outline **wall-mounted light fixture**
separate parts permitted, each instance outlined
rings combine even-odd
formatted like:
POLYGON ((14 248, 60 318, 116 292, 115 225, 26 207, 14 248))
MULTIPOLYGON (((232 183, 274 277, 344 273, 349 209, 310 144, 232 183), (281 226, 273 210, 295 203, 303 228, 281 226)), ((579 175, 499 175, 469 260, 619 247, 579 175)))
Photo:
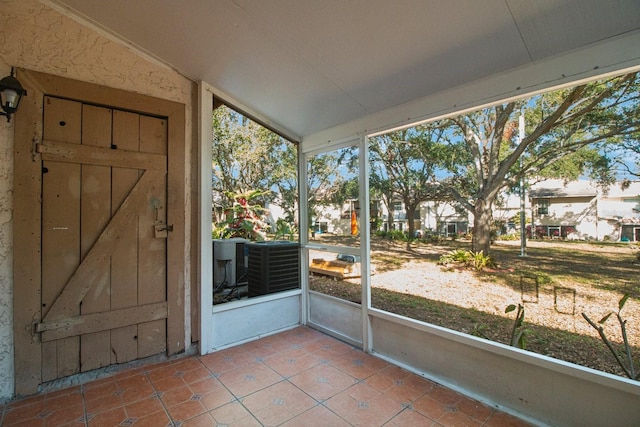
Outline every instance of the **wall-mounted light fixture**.
POLYGON ((10 122, 11 115, 15 113, 23 96, 26 96, 27 92, 20 83, 14 76, 14 68, 12 67, 10 76, 3 77, 0 81, 0 94, 2 111, 0 111, 0 115, 7 117, 7 122, 10 122))

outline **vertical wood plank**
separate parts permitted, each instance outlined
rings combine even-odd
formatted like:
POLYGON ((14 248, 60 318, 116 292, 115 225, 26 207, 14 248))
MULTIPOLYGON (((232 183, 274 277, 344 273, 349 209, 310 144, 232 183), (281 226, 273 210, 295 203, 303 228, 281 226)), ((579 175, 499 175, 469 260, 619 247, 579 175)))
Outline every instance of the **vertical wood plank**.
MULTIPOLYGON (((159 190, 149 196, 148 203, 139 218, 139 230, 138 303, 143 304, 155 303, 167 300, 166 255, 167 257, 166 239, 155 237, 154 227, 156 222, 166 223, 166 175, 165 183, 158 186, 159 190)), ((166 120, 145 116, 140 116, 140 151, 145 153, 166 154, 167 150, 167 125, 166 120)), ((138 357, 144 357, 166 351, 166 320, 159 320, 138 325, 138 357)))
MULTIPOLYGON (((187 203, 184 183, 188 181, 186 173, 185 119, 185 105, 175 104, 168 115, 168 161, 167 192, 168 220, 174 227, 168 238, 167 247, 167 291, 168 297, 167 344, 167 354, 175 354, 184 350, 187 337, 185 327, 186 304, 185 299, 185 277, 186 265, 184 255, 187 251, 186 242, 186 224, 185 207, 187 203)), ((193 263, 192 268, 197 267, 193 263)))
MULTIPOLYGON (((138 226, 136 221, 124 236, 111 258, 111 308, 116 309, 136 306, 138 301, 137 273, 138 255, 138 226)), ((114 110, 113 115, 113 143, 117 145, 118 150, 139 151, 139 118, 138 114, 114 110)), ((121 363, 137 359, 137 345, 138 329, 136 325, 111 330, 111 363, 121 363)), ((135 169, 112 168, 112 216, 116 212, 135 184, 138 179, 139 171, 135 169)))
MULTIPOLYGON (((81 260, 85 257, 110 220, 111 214, 111 168, 104 166, 81 165, 81 260)), ((107 108, 88 105, 84 105, 82 117, 82 145, 93 147, 109 148, 111 144, 111 110, 107 108)), ((82 335, 80 349, 81 371, 87 371, 109 365, 111 360, 110 332, 104 331, 82 335)), ((96 285, 89 289, 81 304, 81 314, 86 314, 110 311, 110 265, 108 261, 93 272, 97 277, 96 285)))
MULTIPOLYGON (((53 302, 77 267, 80 261, 80 166, 68 163, 52 162, 43 162, 42 207, 42 313, 44 317, 53 302)), ((44 97, 44 110, 43 136, 54 140, 77 144, 81 143, 81 103, 56 98, 44 97)), ((42 346, 42 380, 46 381, 79 372, 78 338, 74 337, 42 346)), ((79 315, 79 307, 71 309, 66 315, 79 315)))
POLYGON ((18 397, 35 393, 41 381, 42 369, 42 351, 40 341, 32 334, 33 328, 32 323, 41 319, 41 209, 42 163, 33 159, 33 140, 40 140, 42 136, 42 103, 43 95, 36 83, 25 75, 23 70, 17 69, 17 77, 22 83, 29 95, 23 99, 20 108, 20 114, 15 115, 14 128, 14 149, 13 236, 13 316, 15 384, 15 392, 18 397), (14 236, 26 236, 19 239, 14 236))

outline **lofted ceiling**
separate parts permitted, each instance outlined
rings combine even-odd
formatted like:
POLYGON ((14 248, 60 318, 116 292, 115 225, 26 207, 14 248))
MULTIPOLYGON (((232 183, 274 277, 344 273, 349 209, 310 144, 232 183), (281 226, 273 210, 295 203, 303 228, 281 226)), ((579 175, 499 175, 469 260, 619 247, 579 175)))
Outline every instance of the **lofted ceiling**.
POLYGON ((402 104, 467 83, 636 31, 640 29, 640 0, 271 0, 53 0, 54 4, 134 45, 197 81, 202 80, 237 102, 256 112, 276 126, 299 138, 402 104))

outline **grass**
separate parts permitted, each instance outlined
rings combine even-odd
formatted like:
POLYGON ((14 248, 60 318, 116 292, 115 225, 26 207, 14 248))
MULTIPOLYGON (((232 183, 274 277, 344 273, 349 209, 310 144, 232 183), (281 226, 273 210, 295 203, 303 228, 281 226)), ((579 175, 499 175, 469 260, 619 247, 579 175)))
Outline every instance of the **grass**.
MULTIPOLYGON (((411 295, 375 288, 372 292, 372 306, 376 308, 428 323, 444 326, 454 330, 505 344, 509 344, 509 336, 513 325, 512 319, 492 315, 479 311, 411 295)), ((526 327, 531 331, 527 335, 526 346, 527 350, 595 369, 619 375, 623 373, 604 347, 601 341, 595 338, 576 334, 562 330, 527 324, 526 327)), ((348 282, 314 278, 311 288, 316 291, 327 293, 327 284, 322 282, 330 282, 330 295, 361 304, 361 294, 359 288, 348 282)), ((637 354, 640 349, 635 349, 637 354)))
MULTIPOLYGON (((541 286, 545 285, 545 293, 552 286, 571 288, 579 284, 619 294, 629 293, 632 299, 640 299, 640 287, 636 254, 628 244, 601 243, 587 244, 564 244, 560 246, 552 243, 538 242, 535 246, 527 248, 527 256, 521 257, 513 245, 498 244, 493 246, 491 256, 498 265, 497 269, 475 273, 483 282, 496 282, 520 292, 519 276, 524 275, 537 277, 541 286)), ((372 306, 396 314, 507 344, 513 326, 514 314, 501 316, 409 294, 378 288, 372 288, 372 306)), ((526 349, 534 352, 618 375, 624 375, 599 338, 562 329, 534 324, 529 324, 525 313, 526 328, 530 331, 527 335, 526 349)), ((469 249, 469 242, 455 241, 434 244, 422 243, 412 243, 412 251, 408 251, 404 243, 395 244, 375 238, 372 242, 372 259, 378 272, 400 269, 405 263, 416 259, 436 263, 441 255, 460 248, 469 249)), ((360 304, 361 293, 360 287, 348 282, 334 280, 315 276, 311 282, 311 289, 360 304)), ((634 354, 640 357, 640 349, 636 348, 634 354)), ((598 303, 585 297, 589 302, 598 303)))

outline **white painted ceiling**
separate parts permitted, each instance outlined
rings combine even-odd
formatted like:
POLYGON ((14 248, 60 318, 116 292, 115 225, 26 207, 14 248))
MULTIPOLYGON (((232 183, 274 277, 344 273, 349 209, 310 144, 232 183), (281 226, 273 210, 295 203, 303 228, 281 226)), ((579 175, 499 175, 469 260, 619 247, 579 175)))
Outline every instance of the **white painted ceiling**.
POLYGON ((54 0, 57 4, 105 29, 167 63, 194 80, 202 80, 296 136, 303 137, 337 125, 466 83, 635 31, 640 29, 640 0, 155 0, 54 0))

